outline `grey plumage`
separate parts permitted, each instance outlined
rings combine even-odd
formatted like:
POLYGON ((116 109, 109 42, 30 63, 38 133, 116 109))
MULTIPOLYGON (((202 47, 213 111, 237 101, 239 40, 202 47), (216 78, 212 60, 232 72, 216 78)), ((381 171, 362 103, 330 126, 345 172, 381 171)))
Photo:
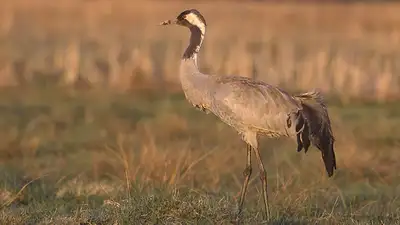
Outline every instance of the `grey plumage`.
POLYGON ((183 11, 174 21, 164 21, 162 25, 176 24, 187 27, 191 32, 190 43, 183 55, 180 66, 180 80, 186 99, 196 107, 206 112, 211 112, 236 130, 247 144, 247 163, 245 171, 245 179, 239 204, 238 219, 241 212, 249 179, 252 173, 251 164, 251 150, 255 152, 261 173, 260 177, 263 183, 263 190, 266 216, 269 217, 266 173, 260 155, 258 146, 257 135, 265 135, 269 137, 289 137, 297 141, 298 146, 297 151, 308 151, 310 144, 316 146, 321 152, 328 176, 332 176, 336 165, 335 154, 333 148, 334 140, 326 107, 321 95, 316 91, 293 96, 277 87, 245 77, 212 75, 204 74, 199 71, 197 64, 197 56, 205 35, 206 22, 203 16, 195 9, 183 11))

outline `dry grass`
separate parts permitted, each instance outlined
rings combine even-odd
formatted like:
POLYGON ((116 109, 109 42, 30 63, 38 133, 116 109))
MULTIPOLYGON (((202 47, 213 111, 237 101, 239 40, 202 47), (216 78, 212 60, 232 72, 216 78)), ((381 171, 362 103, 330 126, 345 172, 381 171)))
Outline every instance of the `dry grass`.
POLYGON ((399 4, 280 4, 223 2, 201 3, 138 1, 119 0, 115 1, 56 1, 40 0, 29 3, 25 1, 14 1, 14 3, 3 3, 0 34, 3 40, 0 59, 3 85, 30 83, 34 80, 42 84, 56 83, 69 84, 87 82, 96 87, 113 87, 119 90, 124 90, 150 82, 158 84, 167 82, 178 83, 177 71, 179 59, 187 42, 188 32, 181 28, 160 28, 157 24, 161 21, 175 16, 185 8, 198 8, 207 18, 209 25, 205 45, 201 55, 201 65, 203 72, 251 76, 293 90, 306 90, 318 87, 328 93, 339 96, 343 100, 348 100, 354 97, 379 100, 383 101, 399 97, 399 69, 396 63, 399 57, 400 23, 399 4))
MULTIPOLYGON (((200 3, 137 1, 80 1, 76 0, 52 2, 47 0, 27 1, 2 2, 0 9, 0 84, 18 87, 0 89, 0 224, 228 224, 235 210, 245 164, 245 146, 234 131, 211 115, 206 115, 193 109, 180 91, 165 83, 179 84, 177 73, 179 58, 187 42, 188 32, 178 28, 165 29, 157 26, 160 21, 176 16, 183 8, 195 7, 202 11, 209 23, 208 33, 200 63, 204 72, 250 75, 296 92, 317 87, 329 94, 338 95, 340 101, 329 98, 329 108, 336 140, 338 171, 332 179, 327 179, 319 153, 314 148, 306 154, 296 152, 294 143, 283 140, 261 139, 262 154, 267 168, 273 216, 272 224, 396 224, 399 220, 399 170, 400 105, 387 102, 399 96, 398 56, 400 22, 399 5, 392 3, 383 5, 361 4, 340 5, 233 3, 200 3), (157 90, 120 92, 132 88, 149 88, 157 90), (355 98, 378 100, 374 102, 355 101, 355 98), (61 88, 62 85, 73 85, 77 88, 61 88)), ((259 179, 255 174, 251 179, 244 217, 246 224, 260 224, 262 204, 259 179)))
MULTIPOLYGON (((197 111, 188 104, 182 95, 148 92, 139 92, 119 94, 113 92, 57 90, 10 89, 1 91, 0 100, 1 106, 0 191, 0 222, 7 224, 39 223, 44 224, 77 224, 81 223, 102 224, 171 224, 181 223, 186 224, 227 224, 233 217, 242 179, 242 173, 245 163, 245 146, 235 132, 212 116, 197 111)), ((331 180, 326 177, 320 154, 314 148, 306 154, 295 152, 295 144, 287 140, 274 140, 262 139, 261 145, 263 158, 267 168, 273 215, 273 224, 394 224, 398 219, 398 203, 400 179, 397 160, 400 143, 400 109, 398 104, 358 104, 345 106, 330 101, 330 111, 337 141, 336 146, 338 166, 339 170, 331 180)), ((251 179, 244 220, 249 224, 262 223, 260 183, 256 172, 251 179)))

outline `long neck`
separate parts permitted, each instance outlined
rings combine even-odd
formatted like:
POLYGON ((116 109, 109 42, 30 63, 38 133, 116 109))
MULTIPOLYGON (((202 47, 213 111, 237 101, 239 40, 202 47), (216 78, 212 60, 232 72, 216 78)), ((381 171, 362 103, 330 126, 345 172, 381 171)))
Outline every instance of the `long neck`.
POLYGON ((190 29, 191 33, 190 41, 189 45, 185 51, 182 57, 183 62, 184 61, 188 61, 189 60, 193 61, 194 64, 197 68, 197 55, 200 49, 204 38, 205 30, 203 27, 202 29, 196 26, 192 26, 190 29))
POLYGON ((204 104, 209 105, 210 100, 206 97, 207 89, 210 85, 209 76, 201 73, 197 65, 197 55, 201 47, 202 42, 204 37, 205 31, 204 27, 194 26, 190 28, 191 33, 190 42, 182 57, 180 67, 180 81, 187 100, 193 104, 200 106, 204 104))

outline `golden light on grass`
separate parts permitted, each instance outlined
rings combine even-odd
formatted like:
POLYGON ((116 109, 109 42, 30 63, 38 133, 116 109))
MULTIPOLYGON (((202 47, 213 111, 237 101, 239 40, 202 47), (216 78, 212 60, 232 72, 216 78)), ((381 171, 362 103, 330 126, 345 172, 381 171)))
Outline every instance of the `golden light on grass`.
MULTIPOLYGON (((92 1, 70 0, 52 1, 48 0, 26 1, 6 1, 0 12, 0 86, 20 85, 25 88, 1 89, 0 102, 0 206, 4 204, 4 210, 0 212, 0 221, 5 224, 75 222, 91 224, 124 223, 158 224, 163 220, 172 223, 227 223, 235 205, 235 197, 243 181, 245 146, 237 133, 214 117, 197 111, 185 100, 179 85, 179 61, 190 33, 178 27, 160 28, 159 22, 172 18, 185 8, 198 8, 208 21, 207 33, 199 63, 203 72, 254 77, 294 92, 318 88, 325 94, 338 96, 341 101, 327 99, 336 141, 338 171, 332 179, 326 177, 320 153, 313 147, 305 154, 296 152, 296 144, 286 140, 260 140, 261 153, 268 172, 269 189, 274 207, 274 219, 279 223, 297 224, 320 223, 344 224, 360 220, 359 224, 382 223, 385 217, 388 225, 397 219, 399 178, 397 161, 400 145, 399 104, 387 102, 400 96, 400 68, 397 64, 400 56, 400 4, 392 3, 380 4, 272 4, 230 1, 206 3, 201 2, 104 0, 92 1), (69 90, 60 86, 79 86, 75 82, 81 82, 94 90, 69 90), (29 89, 25 84, 40 83, 39 89, 29 89), (152 88, 158 91, 129 91, 136 88, 152 88), (31 182, 32 178, 46 173, 50 175, 31 182), (380 101, 363 104, 362 99, 380 101)), ((257 166, 253 167, 246 220, 249 224, 262 223, 258 205, 261 199, 257 166)))

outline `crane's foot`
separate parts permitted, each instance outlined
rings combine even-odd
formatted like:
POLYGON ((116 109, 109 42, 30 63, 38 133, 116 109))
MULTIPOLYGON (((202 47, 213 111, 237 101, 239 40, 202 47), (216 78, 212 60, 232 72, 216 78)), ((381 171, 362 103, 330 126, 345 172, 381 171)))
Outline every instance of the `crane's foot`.
POLYGON ((231 220, 230 223, 234 225, 240 225, 239 221, 235 219, 236 220, 231 220))
POLYGON ((235 213, 234 217, 235 218, 230 221, 232 224, 238 224, 236 225, 240 224, 240 223, 242 219, 242 210, 240 209, 235 213))
POLYGON ((240 215, 236 215, 235 219, 232 219, 230 222, 230 223, 235 225, 239 225, 241 221, 241 219, 240 215))
POLYGON ((269 206, 270 205, 266 205, 266 206, 264 210, 263 216, 263 220, 268 221, 272 220, 271 219, 270 211, 269 206))
POLYGON ((233 224, 238 224, 236 225, 240 224, 242 217, 242 209, 241 211, 240 207, 234 216, 234 219, 231 220, 232 225, 233 224))
POLYGON ((271 218, 269 212, 265 212, 263 218, 265 221, 270 221, 271 218))

